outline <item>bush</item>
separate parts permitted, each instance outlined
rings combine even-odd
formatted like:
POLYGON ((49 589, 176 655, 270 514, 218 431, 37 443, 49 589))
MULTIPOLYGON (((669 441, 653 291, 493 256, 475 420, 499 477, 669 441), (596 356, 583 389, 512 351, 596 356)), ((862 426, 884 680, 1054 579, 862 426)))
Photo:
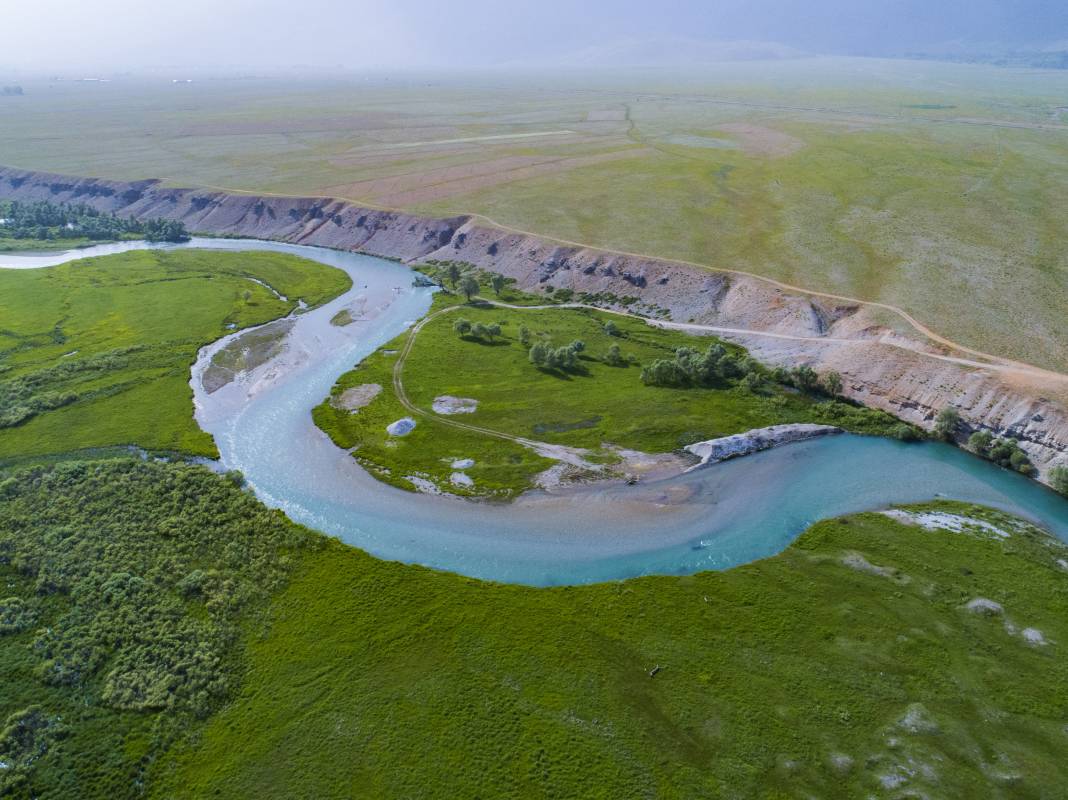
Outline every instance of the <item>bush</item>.
POLYGON ((933 429, 934 434, 939 438, 947 441, 951 441, 960 422, 960 416, 958 411, 952 406, 947 406, 940 411, 936 417, 933 429))
POLYGON ((922 437, 915 427, 906 423, 900 423, 895 425, 890 429, 889 434, 891 437, 900 441, 909 442, 917 441, 922 437))
POLYGON ((972 451, 982 456, 986 457, 993 440, 992 434, 989 431, 981 430, 972 433, 968 440, 967 446, 972 451))
POLYGON ((1068 496, 1068 467, 1059 465, 1052 468, 1049 473, 1050 484, 1054 490, 1063 495, 1068 496))
POLYGON ((603 360, 605 364, 612 366, 622 366, 627 363, 622 355, 621 350, 618 344, 613 343, 609 348, 602 360, 603 360))

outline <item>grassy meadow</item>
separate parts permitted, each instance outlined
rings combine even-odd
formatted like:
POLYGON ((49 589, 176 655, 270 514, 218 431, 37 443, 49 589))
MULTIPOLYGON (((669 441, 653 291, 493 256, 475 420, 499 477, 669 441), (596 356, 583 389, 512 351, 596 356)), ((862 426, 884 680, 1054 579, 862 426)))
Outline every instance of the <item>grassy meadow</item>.
POLYGON ((496 585, 373 558, 269 513, 233 480, 194 466, 118 460, 25 470, 0 477, 0 577, 6 588, 0 603, 0 761, 0 793, 7 797, 160 798, 621 797, 733 797, 888 796, 1049 798, 1065 784, 1068 677, 1060 650, 1068 639, 1064 545, 1001 513, 954 503, 928 508, 972 519, 963 532, 930 531, 874 513, 816 523, 781 555, 725 572, 551 589, 496 585))
MULTIPOLYGON (((378 478, 401 488, 415 488, 409 476, 429 481, 445 491, 474 496, 510 497, 531 487, 535 475, 554 463, 514 442, 448 426, 442 419, 453 420, 524 438, 591 450, 593 459, 610 463, 618 459, 608 445, 652 453, 667 453, 694 442, 786 422, 817 422, 836 425, 859 433, 892 434, 900 422, 889 415, 789 389, 767 378, 752 388, 740 377, 725 379, 708 388, 649 386, 641 381, 642 366, 659 359, 671 359, 677 347, 704 349, 720 340, 650 327, 641 321, 585 309, 515 309, 463 304, 453 295, 439 293, 430 314, 452 308, 423 327, 403 365, 403 384, 410 401, 422 410, 431 411, 436 397, 447 396, 477 400, 475 412, 433 417, 418 415, 415 430, 402 437, 388 435, 387 425, 410 414, 398 400, 392 384, 394 365, 409 334, 397 337, 338 379, 329 399, 314 410, 314 420, 341 448, 356 448, 353 455, 378 478), (535 366, 528 358, 529 347, 540 340, 559 348, 579 339, 585 344, 576 369, 568 371, 535 366), (353 411, 337 402, 348 389, 375 383, 383 389, 368 405, 353 411), (490 338, 458 334, 452 327, 459 318, 479 325, 500 325, 501 334, 490 338), (463 471, 474 481, 473 487, 451 483, 453 461, 473 458, 475 465, 463 471), (612 364, 607 352, 618 345, 623 362, 612 364), (526 327, 530 344, 519 341, 526 327)), ((501 299, 529 303, 541 300, 507 290, 501 299)), ((744 358, 743 348, 722 343, 733 356, 744 358)))
POLYGON ((0 271, 0 461, 83 449, 135 444, 151 450, 169 450, 198 455, 216 456, 214 441, 193 420, 189 369, 200 347, 234 329, 260 324, 296 309, 298 298, 314 306, 346 290, 350 281, 343 272, 288 255, 269 253, 228 253, 192 250, 170 251, 138 251, 77 261, 53 268, 0 271), (289 298, 286 302, 251 278, 264 282, 289 298))
POLYGON ((323 80, 209 81, 180 85, 123 77, 101 84, 26 82, 27 95, 0 103, 0 164, 119 178, 162 177, 170 183, 341 197, 435 214, 479 213, 510 226, 564 239, 758 273, 803 287, 899 305, 938 332, 962 344, 1061 370, 1068 369, 1068 338, 1061 314, 1068 300, 1068 260, 1059 244, 1068 233, 1061 209, 1068 200, 1068 74, 1050 71, 941 63, 852 59, 815 59, 725 64, 685 73, 650 70, 642 74, 575 72, 554 75, 430 76, 405 82, 337 76, 323 80))

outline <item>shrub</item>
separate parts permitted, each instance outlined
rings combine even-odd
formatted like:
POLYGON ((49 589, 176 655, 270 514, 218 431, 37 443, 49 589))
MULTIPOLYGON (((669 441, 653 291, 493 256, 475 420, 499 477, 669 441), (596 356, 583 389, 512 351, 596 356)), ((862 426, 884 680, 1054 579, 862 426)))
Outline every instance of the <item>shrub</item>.
POLYGON ((1068 496, 1068 466, 1059 465, 1052 468, 1049 473, 1050 484, 1054 490, 1063 495, 1068 496))
POLYGON ((958 411, 952 406, 947 406, 940 411, 936 417, 933 430, 934 434, 941 439, 949 441, 953 439, 954 434, 960 422, 960 416, 958 411))

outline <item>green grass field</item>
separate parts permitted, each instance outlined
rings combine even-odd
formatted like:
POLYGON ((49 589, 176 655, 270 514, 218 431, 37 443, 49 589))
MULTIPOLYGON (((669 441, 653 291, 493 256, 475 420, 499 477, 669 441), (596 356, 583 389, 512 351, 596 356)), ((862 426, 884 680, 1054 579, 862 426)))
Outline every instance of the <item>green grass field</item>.
POLYGON ((564 239, 754 272, 804 287, 899 305, 936 331, 964 345, 1062 370, 1068 369, 1068 335, 1061 314, 1068 300, 1067 222, 1059 211, 1068 200, 1068 119, 1063 111, 1068 78, 1064 71, 1005 69, 989 66, 855 59, 734 63, 687 73, 445 76, 409 81, 207 81, 185 86, 122 77, 108 84, 26 83, 27 95, 0 104, 0 164, 114 178, 162 177, 170 183, 341 197, 437 214, 482 213, 504 224, 564 239))
MULTIPOLYGON (((641 321, 584 309, 519 310, 465 305, 429 321, 419 334, 402 370, 406 394, 418 408, 429 411, 439 395, 478 400, 474 413, 417 418, 417 428, 402 438, 387 434, 387 425, 410 414, 398 400, 392 385, 393 369, 408 333, 387 344, 337 381, 330 398, 314 411, 315 422, 342 448, 357 448, 353 455, 378 478, 402 488, 414 488, 407 476, 428 480, 444 490, 464 495, 509 497, 530 487, 534 476, 554 463, 514 442, 450 427, 441 420, 454 420, 529 439, 588 449, 601 461, 617 460, 607 445, 653 453, 670 452, 690 443, 784 422, 823 422, 861 433, 890 434, 899 422, 887 414, 796 392, 769 381, 752 390, 740 379, 729 379, 712 388, 672 388, 643 385, 641 367, 657 359, 671 359, 677 347, 704 349, 719 340, 650 327, 641 321), (575 372, 534 367, 518 337, 525 326, 533 342, 543 340, 559 347, 578 339, 586 343, 575 372), (383 389, 369 404, 353 412, 336 406, 346 389, 374 383, 383 389), (461 317, 483 325, 500 324, 502 334, 490 340, 456 334, 452 324, 461 317), (476 465, 464 471, 475 482, 471 487, 451 484, 452 461, 472 458, 476 465), (611 345, 618 345, 627 364, 614 366, 604 360, 611 345), (608 321, 617 327, 619 336, 605 332, 608 321)), ((437 294, 431 313, 457 305, 455 295, 437 294)), ((508 291, 502 297, 509 302, 539 300, 508 291)), ((730 352, 744 357, 744 349, 726 344, 730 352)))
POLYGON ((8 597, 0 601, 0 759, 15 766, 0 773, 0 794, 11 797, 160 798, 753 797, 905 796, 1055 798, 1068 777, 1064 723, 1068 710, 1068 673, 1061 650, 1068 639, 1065 545, 997 512, 952 503, 934 508, 996 525, 1007 539, 970 525, 964 533, 932 532, 871 513, 817 523, 781 555, 725 572, 551 589, 496 585, 377 559, 286 522, 228 481, 201 468, 120 460, 27 471, 0 480, 0 572, 8 597), (977 614, 966 606, 978 597, 1002 605, 1002 613, 977 614), (214 680, 202 696, 199 682, 208 664, 214 680), (1039 630, 1047 644, 1029 644, 1022 634, 1039 630))
POLYGON ((130 445, 202 455, 216 455, 214 441, 193 421, 189 369, 200 347, 234 329, 262 323, 293 311, 299 298, 314 306, 344 291, 351 282, 343 272, 292 256, 270 253, 233 253, 183 250, 134 252, 73 262, 63 266, 33 270, 0 270, 0 396, 4 401, 0 414, 0 460, 119 445, 130 445), (250 277, 265 282, 290 299, 284 302, 250 277))

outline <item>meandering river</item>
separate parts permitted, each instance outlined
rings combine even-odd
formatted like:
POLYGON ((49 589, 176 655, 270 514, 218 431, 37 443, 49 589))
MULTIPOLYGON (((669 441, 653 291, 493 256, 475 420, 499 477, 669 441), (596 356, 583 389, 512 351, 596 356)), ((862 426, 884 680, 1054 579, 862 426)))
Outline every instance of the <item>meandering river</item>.
MULTIPOLYGON (((634 486, 601 486, 562 496, 532 494, 505 506, 408 493, 377 482, 312 424, 310 410, 328 394, 337 377, 427 313, 432 290, 412 286, 412 272, 401 264, 353 253, 255 240, 196 239, 178 247, 276 251, 302 256, 345 270, 353 279, 353 289, 328 304, 295 317, 284 355, 209 396, 199 378, 210 357, 230 336, 204 349, 192 371, 197 421, 216 438, 225 467, 241 470, 260 499, 296 520, 384 558, 458 572, 475 578, 534 585, 579 584, 651 574, 683 574, 730 567, 781 552, 807 525, 826 517, 941 497, 982 503, 1020 514, 1068 540, 1068 502, 1038 484, 942 443, 905 444, 884 439, 846 435, 792 444, 671 479, 634 486), (354 309, 357 322, 342 328, 328 322, 342 308, 354 309)), ((0 267, 46 267, 79 258, 145 248, 145 243, 130 242, 46 255, 0 255, 0 267)))

